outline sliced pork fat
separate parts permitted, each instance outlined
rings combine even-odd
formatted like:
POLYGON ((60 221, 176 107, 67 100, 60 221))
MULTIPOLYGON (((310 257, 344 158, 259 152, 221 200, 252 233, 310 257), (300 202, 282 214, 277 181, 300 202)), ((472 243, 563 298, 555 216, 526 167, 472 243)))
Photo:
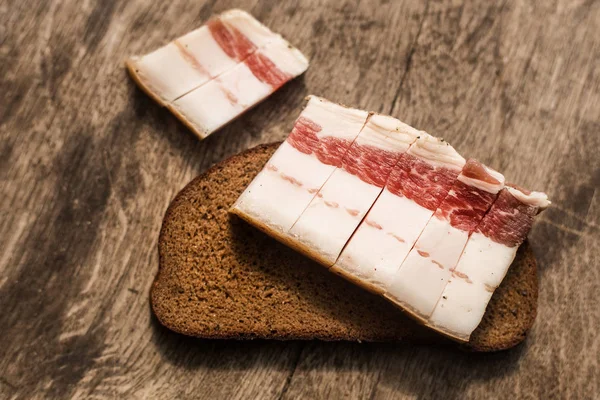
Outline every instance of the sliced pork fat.
POLYGON ((304 72, 308 66, 308 60, 279 35, 272 32, 246 12, 239 10, 230 10, 209 20, 205 25, 144 56, 132 58, 126 63, 131 75, 141 88, 162 105, 166 106, 200 137, 204 137, 233 119, 272 93, 285 83, 304 72))
POLYGON ((515 257, 518 248, 525 239, 531 227, 536 214, 549 205, 546 194, 538 192, 530 192, 512 187, 506 187, 499 194, 495 202, 470 237, 429 321, 435 328, 461 340, 467 340, 481 321, 488 303, 494 291, 501 283, 515 257))
MULTIPOLYGON (((291 133, 238 199, 230 211, 346 279, 382 296, 409 313, 422 323, 457 341, 466 341, 480 322, 493 292, 503 279, 519 247, 529 232, 535 215, 550 204, 546 195, 505 184, 503 175, 471 159, 467 161, 448 143, 409 126, 393 118, 341 106, 310 95, 307 105, 296 121, 291 133)), ((257 80, 268 86, 268 80, 253 74, 257 80)))
POLYGON ((341 166, 343 157, 367 121, 368 112, 345 107, 311 95, 306 106, 295 123, 291 133, 262 170, 246 189, 234 205, 231 211, 272 231, 286 235, 290 229, 336 168, 341 166))
POLYGON ((372 115, 342 160, 341 165, 334 171, 289 232, 294 238, 318 254, 327 266, 333 265, 344 246, 380 193, 398 159, 416 139, 419 132, 392 117, 380 115, 372 115))
POLYGON ((211 19, 207 24, 144 56, 131 58, 131 61, 140 77, 144 82, 163 102, 168 103, 211 80, 226 71, 234 67, 261 47, 278 37, 249 14, 240 10, 231 10, 211 19))
POLYGON ((278 38, 255 52, 233 68, 207 83, 174 101, 172 110, 204 137, 215 131, 267 97, 286 82, 304 72, 308 66, 308 62, 298 50, 290 46, 285 40, 278 38))
POLYGON ((385 292, 393 277, 438 206, 446 196, 466 162, 447 142, 429 135, 424 132, 418 132, 419 138, 399 159, 391 173, 385 188, 342 252, 332 271, 344 275, 349 275, 365 282, 371 290, 385 292))
POLYGON ((474 231, 496 198, 498 193, 504 186, 504 178, 501 174, 486 167, 475 160, 468 160, 448 194, 429 221, 408 255, 391 281, 385 296, 421 318, 427 319, 433 311, 440 296, 452 274, 471 232, 474 231))

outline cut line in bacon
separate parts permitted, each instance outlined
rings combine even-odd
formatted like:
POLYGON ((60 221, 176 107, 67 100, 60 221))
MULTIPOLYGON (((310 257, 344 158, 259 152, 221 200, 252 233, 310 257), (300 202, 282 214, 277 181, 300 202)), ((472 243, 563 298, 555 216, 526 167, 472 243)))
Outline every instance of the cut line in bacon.
POLYGON ((431 315, 446 284, 453 274, 454 269, 471 234, 495 201, 498 193, 504 187, 504 177, 473 159, 467 161, 456 181, 423 230, 414 246, 394 276, 384 296, 411 311, 418 317, 426 319, 431 315))
POLYGON ((281 38, 268 44, 254 53, 243 62, 211 81, 174 101, 172 111, 204 136, 215 131, 270 95, 284 83, 306 70, 307 64, 299 52, 290 50, 289 45, 281 38))
POLYGON ((366 287, 373 291, 383 293, 387 288, 390 281, 438 206, 446 196, 466 161, 446 142, 415 130, 419 137, 404 155, 400 157, 390 175, 385 188, 343 250, 332 270, 337 273, 364 280, 366 287))
POLYGON ((431 316, 429 324, 448 335, 453 336, 460 340, 467 340, 480 322, 495 289, 500 285, 516 255, 518 247, 522 244, 531 228, 535 215, 550 204, 546 195, 538 192, 529 192, 509 186, 503 189, 490 209, 469 238, 451 278, 448 282, 431 316))
POLYGON ((381 115, 372 115, 333 173, 296 222, 289 233, 298 241, 319 254, 329 267, 333 265, 345 245, 381 192, 391 171, 399 158, 417 138, 419 132, 411 128, 406 130, 406 125, 394 118, 381 115), (337 207, 330 207, 333 203, 337 207))
POLYGON ((126 62, 130 74, 142 89, 160 104, 166 106, 202 139, 268 96, 288 81, 304 72, 308 66, 307 59, 280 36, 272 32, 246 12, 239 10, 231 10, 210 19, 207 24, 144 56, 132 58, 126 62))
POLYGON ((238 199, 230 211, 346 279, 389 300, 425 325, 457 341, 466 341, 479 323, 491 296, 504 277, 520 245, 530 230, 534 215, 549 204, 546 194, 526 191, 513 185, 504 186, 504 176, 474 160, 467 161, 445 141, 416 130, 393 118, 348 108, 311 96, 288 137, 238 199))
POLYGON ((290 229, 333 172, 341 163, 344 155, 365 124, 368 116, 367 112, 341 106, 311 95, 306 106, 297 120, 290 135, 274 154, 265 168, 256 177, 236 202, 231 211, 247 219, 255 221, 280 235, 286 235, 290 229))

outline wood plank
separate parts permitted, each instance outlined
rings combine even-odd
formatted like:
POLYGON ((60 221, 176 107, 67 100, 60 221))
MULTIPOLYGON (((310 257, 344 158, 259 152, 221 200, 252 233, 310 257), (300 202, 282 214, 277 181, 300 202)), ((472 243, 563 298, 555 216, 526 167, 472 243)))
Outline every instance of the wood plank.
POLYGON ((65 2, 12 1, 0 7, 0 175, 4 198, 0 206, 0 389, 1 397, 40 398, 48 397, 307 398, 428 398, 440 396, 468 398, 560 397, 589 398, 599 391, 599 292, 600 166, 600 6, 599 2, 560 0, 538 6, 519 0, 498 4, 481 1, 310 1, 271 4, 254 0, 147 2, 143 1, 65 2), (309 92, 359 107, 389 113, 452 142, 464 154, 479 158, 521 185, 547 190, 555 204, 540 219, 530 237, 541 264, 539 317, 527 343, 509 352, 482 356, 446 349, 383 344, 276 342, 218 342, 191 340, 160 327, 149 312, 148 292, 158 264, 156 247, 162 216, 171 198, 184 184, 214 163, 249 146, 284 139, 309 92), (212 137, 200 143, 174 118, 140 92, 126 74, 122 62, 127 56, 144 53, 202 24, 212 13, 242 7, 288 38, 312 59, 309 72, 212 137))

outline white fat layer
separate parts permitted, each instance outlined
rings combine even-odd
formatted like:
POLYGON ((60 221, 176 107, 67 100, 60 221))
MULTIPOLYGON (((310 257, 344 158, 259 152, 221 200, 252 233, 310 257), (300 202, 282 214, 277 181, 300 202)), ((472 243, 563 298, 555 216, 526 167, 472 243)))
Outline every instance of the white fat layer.
POLYGON ((527 194, 518 189, 513 187, 508 186, 506 187, 510 194, 514 196, 518 200, 522 203, 528 205, 538 207, 542 210, 548 207, 551 203, 548 199, 547 193, 539 192, 534 191, 527 194))
POLYGON ((423 136, 417 139, 407 152, 431 164, 436 167, 443 167, 454 170, 460 171, 463 167, 466 161, 455 149, 446 142, 441 139, 429 135, 423 136))
POLYGON ((329 266, 335 262, 343 247, 381 191, 379 187, 364 182, 357 177, 338 167, 319 192, 319 196, 314 197, 310 204, 302 214, 289 233, 294 237, 314 250, 330 262, 329 266), (349 211, 357 214, 353 216, 349 211))
POLYGON ((407 151, 409 147, 421 133, 415 129, 390 116, 375 114, 370 117, 360 134, 356 140, 357 144, 373 146, 385 150, 402 153, 407 151))
POLYGON ((494 194, 498 193, 504 186, 505 180, 504 176, 500 173, 492 169, 482 165, 486 172, 488 174, 499 183, 494 184, 483 181, 483 180, 471 178, 466 176, 461 173, 458 177, 458 180, 467 185, 469 185, 481 190, 494 194))
POLYGON ((498 287, 504 278, 510 266, 516 255, 517 250, 519 246, 515 246, 511 247, 495 242, 479 232, 474 232, 470 237, 457 265, 456 270, 467 275, 471 280, 494 287, 498 287))
POLYGON ((349 272, 360 278, 383 288, 388 286, 393 275, 398 269, 429 220, 433 212, 404 197, 398 197, 385 188, 342 252, 336 266, 349 272), (368 222, 379 225, 382 229, 372 226, 368 222))
POLYGON ((170 102, 188 92, 210 80, 209 76, 189 63, 174 43, 169 44, 134 60, 138 73, 146 84, 166 102, 170 102))
POLYGON ((206 136, 214 131, 244 111, 244 107, 239 104, 231 102, 224 91, 219 81, 213 80, 199 88, 176 100, 173 104, 176 109, 195 127, 206 136))
POLYGON ((484 314, 488 303, 491 298, 492 293, 486 290, 485 286, 478 282, 469 283, 465 280, 460 278, 451 278, 444 291, 429 320, 430 324, 440 329, 460 337, 467 339, 480 323, 484 314))
POLYGON ((240 105, 246 109, 251 107, 265 98, 273 92, 273 88, 269 85, 260 81, 244 63, 240 63, 233 69, 215 79, 219 81, 224 88, 234 95, 240 105))
POLYGON ((320 138, 328 136, 345 139, 352 141, 357 137, 362 128, 365 124, 368 116, 368 112, 342 106, 324 99, 314 96, 309 96, 309 100, 305 108, 302 113, 303 116, 321 126, 321 131, 316 134, 320 138))
POLYGON ((276 172, 265 169, 259 173, 240 198, 234 208, 239 210, 275 230, 284 233, 289 229, 302 211, 310 201, 313 195, 301 187, 295 186, 284 180, 276 172))
POLYGON ((438 300, 451 275, 451 269, 455 267, 468 239, 468 232, 452 227, 448 221, 433 217, 422 232, 414 247, 404 261, 387 291, 386 296, 408 306, 424 317, 431 315, 438 300), (436 261, 439 265, 432 261, 436 261))
POLYGON ((277 38, 258 51, 267 57, 283 72, 291 76, 295 77, 303 73, 308 67, 309 63, 305 56, 297 49, 291 46, 288 42, 281 38, 277 38))
MULTIPOLYGON (((274 92, 271 86, 259 80, 252 72, 245 63, 239 63, 218 77, 178 99, 174 103, 175 107, 194 125, 199 128, 208 135, 232 120, 274 92), (232 95, 228 98, 228 93, 232 95)), ((295 57, 288 47, 281 47, 281 41, 275 41, 259 51, 268 57, 277 55, 279 62, 288 57, 295 57)), ((292 61, 288 58, 285 72, 292 74, 292 61)), ((300 72, 302 68, 306 69, 306 65, 301 66, 297 59, 295 72, 300 72)))
POLYGON ((488 303, 492 295, 491 291, 500 285, 516 255, 518 246, 510 247, 497 243, 480 233, 476 232, 471 235, 456 267, 455 271, 469 279, 470 283, 463 277, 452 277, 447 284, 431 317, 430 322, 438 327, 467 338, 479 324, 484 314, 488 303))
POLYGON ((273 32, 247 12, 237 9, 232 9, 220 14, 219 19, 223 22, 236 28, 253 43, 258 47, 261 47, 275 38, 280 36, 273 32))
POLYGON ((261 173, 254 179, 238 200, 236 207, 245 213, 281 232, 287 232, 309 204, 318 190, 332 173, 335 167, 321 163, 314 155, 308 155, 300 152, 285 141, 277 150, 261 173), (301 182, 302 186, 295 185, 282 178, 287 175, 301 182), (274 166, 278 171, 270 170, 268 166, 274 166))
POLYGON ((208 135, 221 127, 270 94, 272 90, 271 86, 264 84, 256 78, 245 64, 241 63, 226 73, 178 99, 174 102, 174 106, 189 121, 208 135), (233 101, 228 95, 228 91, 237 100, 233 101))
POLYGON ((236 66, 237 62, 226 54, 215 40, 207 26, 203 26, 181 37, 177 40, 195 59, 210 75, 213 78, 236 66))

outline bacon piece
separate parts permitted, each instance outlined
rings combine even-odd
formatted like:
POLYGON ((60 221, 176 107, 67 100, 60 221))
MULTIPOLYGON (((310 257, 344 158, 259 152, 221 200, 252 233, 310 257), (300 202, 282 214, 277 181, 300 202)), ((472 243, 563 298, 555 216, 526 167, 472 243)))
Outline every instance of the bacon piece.
POLYGON ((518 248, 525 239, 539 210, 545 208, 549 203, 545 194, 507 186, 499 194, 495 202, 470 237, 454 271, 455 276, 467 279, 450 279, 443 292, 430 318, 430 323, 439 329, 457 337, 467 340, 472 332, 479 324, 495 288, 499 286, 515 256, 518 248))
MULTIPOLYGON (((297 120, 288 138, 273 155, 268 164, 276 167, 281 172, 303 183, 301 188, 281 180, 279 176, 268 169, 263 169, 240 197, 231 211, 257 221, 282 234, 286 234, 314 198, 320 195, 318 191, 329 178, 337 165, 341 165, 341 160, 365 123, 368 116, 367 112, 344 107, 310 95, 307 105, 297 120), (334 150, 329 148, 334 142, 338 148, 334 150)), ((350 216, 345 210, 346 205, 333 199, 322 198, 329 203, 328 209, 350 216)))
MULTIPOLYGON (((189 124, 206 136, 224 125, 271 94, 277 88, 273 86, 272 76, 284 77, 288 80, 302 72, 308 67, 306 59, 296 50, 290 49, 289 44, 282 39, 273 41, 249 57, 267 60, 260 67, 254 66, 250 68, 253 64, 248 62, 240 63, 231 70, 221 75, 217 78, 176 100, 173 105, 176 112, 189 124), (262 68, 259 72, 255 68, 262 68)), ((283 83, 278 80, 277 87, 283 83)))
POLYGON ((272 32, 246 12, 239 10, 231 10, 213 18, 205 25, 179 38, 165 46, 145 56, 131 58, 127 63, 130 72, 139 85, 152 97, 170 110, 202 138, 224 125, 272 93, 288 81, 304 72, 308 66, 306 58, 279 35, 272 32))
POLYGON ((277 39, 276 35, 246 12, 239 10, 231 10, 211 19, 207 24, 144 56, 134 57, 129 61, 138 77, 150 91, 164 103, 169 103, 231 69, 251 55, 258 49, 277 39))
MULTIPOLYGON (((340 150, 330 151, 331 159, 318 155, 322 162, 338 166, 319 192, 322 195, 314 198, 289 232, 292 236, 316 253, 330 266, 334 263, 345 245, 381 192, 390 173, 399 158, 417 138, 418 132, 411 129, 402 129, 405 125, 393 117, 372 114, 354 142, 342 158, 338 154, 340 150), (352 215, 340 209, 331 209, 330 202, 355 210, 352 215)), ((325 144, 330 145, 336 137, 325 144)), ((333 147, 339 149, 343 147, 338 145, 333 147)))
POLYGON ((475 160, 469 159, 443 202, 440 204, 396 274, 387 291, 385 296, 422 317, 429 317, 433 311, 438 300, 452 274, 453 270, 472 231, 474 231, 496 198, 504 183, 504 177, 499 173, 483 166, 475 160), (427 253, 430 257, 423 257, 422 253, 427 253))
POLYGON ((399 159, 392 171, 383 191, 368 213, 365 222, 361 224, 346 245, 333 269, 342 270, 379 288, 384 291, 435 210, 447 194, 466 161, 446 142, 432 137, 426 133, 418 131, 405 125, 403 129, 412 129, 412 133, 421 137, 399 159), (374 223, 379 228, 374 230, 374 223))

